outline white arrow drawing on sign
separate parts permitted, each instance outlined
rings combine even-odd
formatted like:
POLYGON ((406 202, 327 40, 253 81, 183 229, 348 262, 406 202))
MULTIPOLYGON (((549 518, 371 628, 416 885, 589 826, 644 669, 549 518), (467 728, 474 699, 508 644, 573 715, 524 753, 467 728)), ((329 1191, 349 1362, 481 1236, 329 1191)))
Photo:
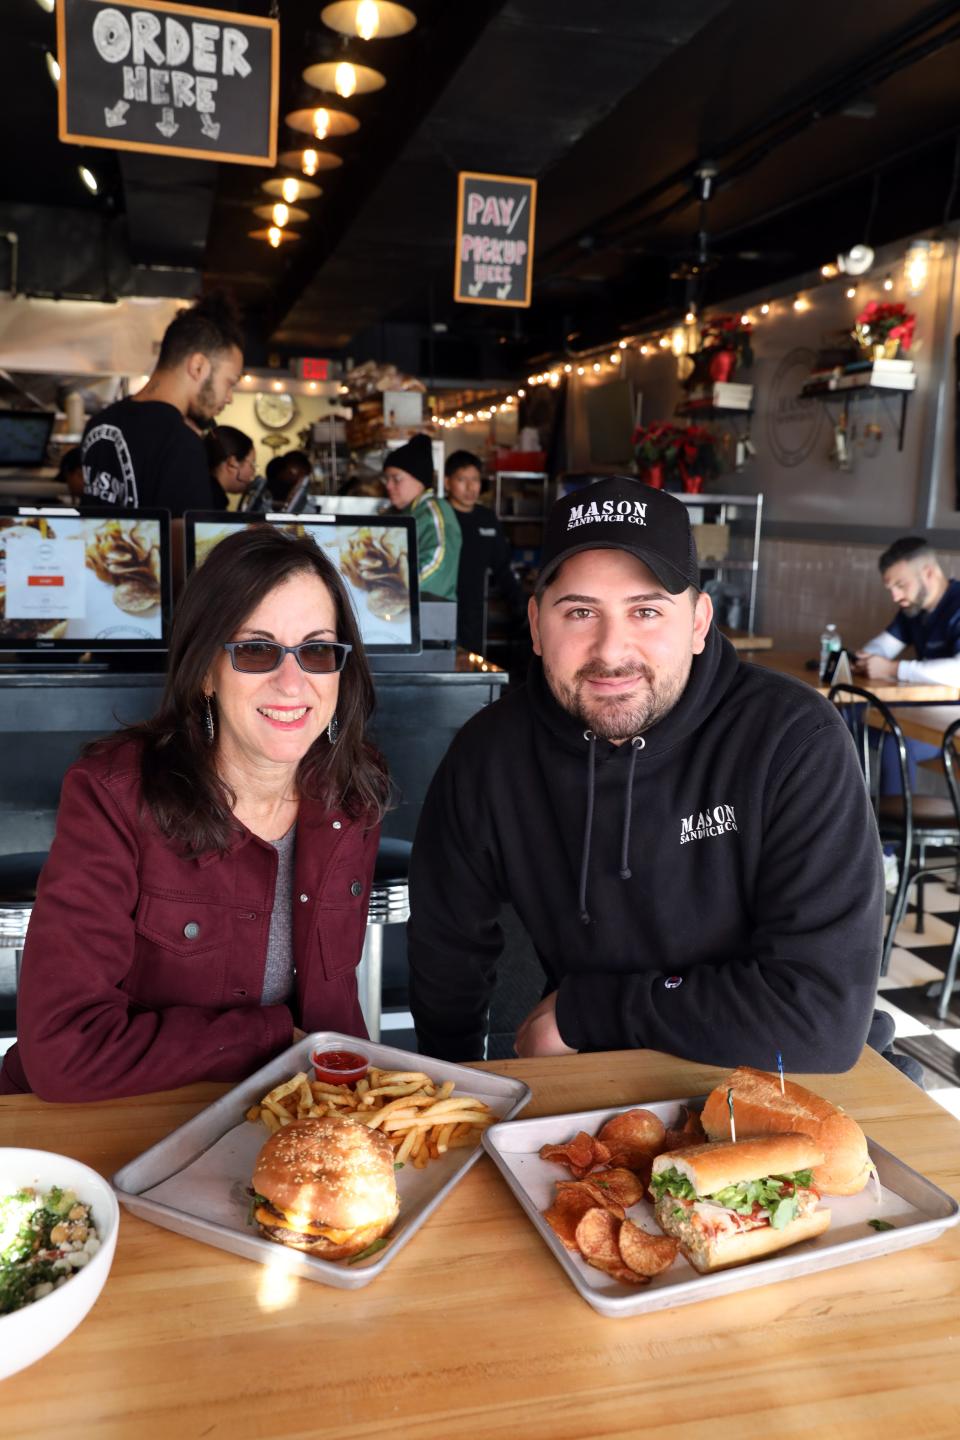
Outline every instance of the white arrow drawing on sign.
POLYGON ((468 293, 472 296, 477 296, 482 288, 483 282, 479 281, 472 284, 468 285, 468 293))
POLYGON ((497 288, 496 294, 499 300, 505 300, 509 295, 511 288, 511 283, 506 284, 497 288))
POLYGON ((157 122, 156 127, 161 134, 166 138, 170 138, 178 131, 179 125, 174 121, 172 108, 164 108, 161 121, 157 122))
POLYGON ((201 117, 201 124, 202 130, 205 135, 213 140, 217 140, 219 136, 221 127, 220 122, 213 122, 208 113, 203 113, 201 117))
POLYGON ((125 125, 125 116, 130 107, 127 101, 121 99, 117 101, 114 107, 104 107, 104 116, 107 127, 113 127, 125 125))

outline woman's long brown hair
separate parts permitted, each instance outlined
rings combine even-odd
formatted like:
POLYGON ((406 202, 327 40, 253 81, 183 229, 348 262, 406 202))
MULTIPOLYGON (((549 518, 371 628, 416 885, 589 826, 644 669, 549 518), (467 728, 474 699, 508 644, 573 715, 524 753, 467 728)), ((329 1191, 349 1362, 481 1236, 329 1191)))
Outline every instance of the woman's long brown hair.
POLYGON ((204 729, 204 681, 222 649, 269 593, 296 574, 313 573, 323 582, 335 603, 337 639, 353 645, 340 678, 337 712, 340 732, 332 745, 322 734, 299 762, 296 779, 298 793, 375 824, 382 817, 389 798, 389 780, 384 763, 364 735, 375 702, 374 689, 349 597, 338 571, 310 540, 292 537, 268 525, 254 525, 218 543, 186 582, 174 615, 165 688, 159 708, 151 718, 89 747, 95 754, 134 738, 142 742, 141 770, 144 800, 162 833, 191 856, 227 850, 239 831, 232 812, 236 799, 215 770, 215 748, 208 743, 204 729))

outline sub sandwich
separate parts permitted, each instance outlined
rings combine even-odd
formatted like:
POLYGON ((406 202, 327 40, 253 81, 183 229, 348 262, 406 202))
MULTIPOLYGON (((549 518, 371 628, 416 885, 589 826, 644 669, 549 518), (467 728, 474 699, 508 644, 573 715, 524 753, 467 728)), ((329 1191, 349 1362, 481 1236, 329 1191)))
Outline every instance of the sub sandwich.
POLYGON ((790 1132, 807 1135, 823 1153, 813 1175, 817 1190, 834 1195, 851 1195, 860 1192, 866 1185, 873 1170, 864 1133, 855 1120, 823 1098, 794 1082, 785 1081, 782 1091, 778 1075, 746 1067, 739 1067, 708 1095, 701 1117, 704 1130, 711 1140, 729 1139, 731 1132, 728 1092, 732 1092, 736 1129, 741 1138, 790 1132))
POLYGON ((653 1162, 650 1190, 655 1202, 655 1218, 665 1233, 678 1239, 682 1255, 702 1274, 754 1260, 820 1234, 830 1226, 830 1210, 819 1208, 819 1195, 813 1183, 812 1169, 823 1160, 823 1154, 806 1135, 782 1134, 734 1143, 711 1143, 659 1155, 653 1162))

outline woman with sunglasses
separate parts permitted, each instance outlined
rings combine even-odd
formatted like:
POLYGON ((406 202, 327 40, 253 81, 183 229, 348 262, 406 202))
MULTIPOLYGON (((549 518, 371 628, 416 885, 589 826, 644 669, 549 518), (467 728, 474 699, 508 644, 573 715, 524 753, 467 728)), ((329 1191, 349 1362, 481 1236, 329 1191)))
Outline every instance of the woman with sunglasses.
POLYGON ((40 881, 25 948, 18 1000, 18 1042, 4 1058, 0 1091, 31 1090, 51 1101, 87 1101, 172 1088, 201 1079, 238 1081, 291 1044, 301 1031, 328 1029, 364 1036, 355 975, 363 943, 370 885, 389 784, 384 765, 364 737, 374 695, 350 601, 338 572, 312 542, 254 525, 219 543, 187 582, 175 614, 164 695, 152 719, 94 744, 65 777, 54 842, 40 881))

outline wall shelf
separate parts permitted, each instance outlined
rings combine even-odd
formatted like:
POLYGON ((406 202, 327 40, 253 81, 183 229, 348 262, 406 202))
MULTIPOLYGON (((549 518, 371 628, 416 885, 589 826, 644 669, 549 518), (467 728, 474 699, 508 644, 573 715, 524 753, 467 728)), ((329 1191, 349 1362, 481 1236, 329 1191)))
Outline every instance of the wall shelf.
POLYGON ((800 394, 804 398, 815 398, 828 405, 832 402, 838 402, 842 408, 845 424, 849 421, 849 405, 856 400, 877 398, 881 400, 888 415, 898 434, 897 449, 902 452, 903 447, 908 400, 914 388, 888 385, 878 386, 869 383, 841 388, 831 387, 829 382, 813 382, 803 384, 800 394), (898 418, 892 404, 897 397, 900 401, 898 418))

